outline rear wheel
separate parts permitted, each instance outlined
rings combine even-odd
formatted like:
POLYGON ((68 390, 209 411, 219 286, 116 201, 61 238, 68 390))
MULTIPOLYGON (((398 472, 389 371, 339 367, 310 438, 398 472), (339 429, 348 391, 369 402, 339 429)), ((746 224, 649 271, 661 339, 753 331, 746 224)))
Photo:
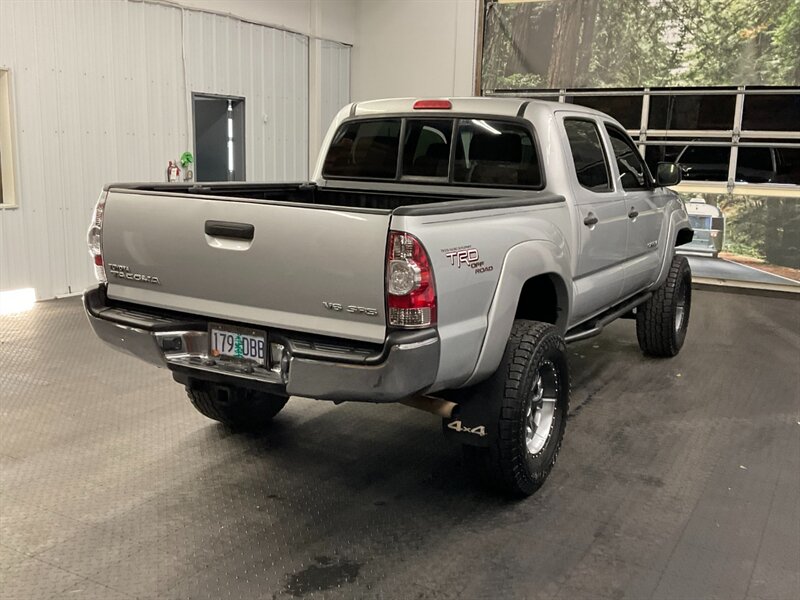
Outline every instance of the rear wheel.
POLYGON ((638 341, 641 349, 645 354, 656 357, 671 357, 677 355, 684 343, 688 327, 691 305, 691 270, 686 257, 675 255, 672 260, 667 278, 663 285, 655 291, 650 299, 636 309, 636 327, 638 341))
POLYGON ((569 379, 565 343, 553 325, 533 321, 517 320, 514 324, 502 362, 493 376, 480 387, 496 397, 489 397, 484 401, 501 403, 496 438, 488 448, 464 445, 464 457, 469 468, 477 472, 481 479, 493 487, 514 495, 526 496, 535 492, 544 482, 555 464, 564 434, 569 401, 569 379))
POLYGON ((287 402, 289 398, 250 389, 210 384, 196 383, 185 388, 192 404, 204 416, 222 423, 232 428, 242 430, 258 430, 265 426, 277 415, 287 402))

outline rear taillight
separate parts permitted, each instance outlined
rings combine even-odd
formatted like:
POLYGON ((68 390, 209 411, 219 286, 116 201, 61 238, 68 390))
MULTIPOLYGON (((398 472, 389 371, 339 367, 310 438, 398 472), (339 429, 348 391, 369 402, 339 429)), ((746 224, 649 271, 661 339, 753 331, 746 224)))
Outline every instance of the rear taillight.
POLYGON ((405 232, 390 231, 388 243, 386 270, 386 291, 389 326, 405 328, 421 328, 435 325, 437 321, 436 293, 431 264, 428 255, 420 242, 413 236, 405 232))
POLYGON ((96 277, 99 282, 103 283, 107 282, 104 266, 102 252, 102 232, 104 212, 107 192, 103 191, 100 196, 93 211, 92 220, 87 235, 87 241, 89 248, 89 252, 93 259, 94 268, 96 277))

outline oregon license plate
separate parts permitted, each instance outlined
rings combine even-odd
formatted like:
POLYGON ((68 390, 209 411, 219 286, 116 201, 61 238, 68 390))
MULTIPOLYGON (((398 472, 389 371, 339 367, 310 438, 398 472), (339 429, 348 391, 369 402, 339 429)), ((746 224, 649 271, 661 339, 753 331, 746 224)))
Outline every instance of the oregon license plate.
POLYGON ((266 365, 266 355, 267 351, 266 334, 262 332, 223 325, 210 325, 209 330, 209 355, 214 358, 225 358, 266 365))

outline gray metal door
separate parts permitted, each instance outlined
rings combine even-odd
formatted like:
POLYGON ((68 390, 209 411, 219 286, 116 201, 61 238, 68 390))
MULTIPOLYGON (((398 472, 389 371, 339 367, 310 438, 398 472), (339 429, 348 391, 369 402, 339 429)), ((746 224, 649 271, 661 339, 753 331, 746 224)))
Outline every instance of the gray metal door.
POLYGON ((579 321, 616 302, 621 295, 624 276, 628 227, 625 198, 611 185, 611 174, 598 123, 586 115, 565 115, 563 120, 567 153, 565 159, 573 168, 571 183, 576 204, 575 208, 578 227, 578 246, 576 254, 574 322, 579 321))
POLYGON ((626 297, 640 291, 654 281, 659 270, 661 251, 659 247, 662 226, 664 222, 664 212, 668 197, 662 190, 657 190, 644 162, 636 147, 623 130, 611 123, 605 123, 609 146, 609 151, 613 157, 612 164, 616 187, 625 197, 628 230, 625 272, 622 296, 626 297))

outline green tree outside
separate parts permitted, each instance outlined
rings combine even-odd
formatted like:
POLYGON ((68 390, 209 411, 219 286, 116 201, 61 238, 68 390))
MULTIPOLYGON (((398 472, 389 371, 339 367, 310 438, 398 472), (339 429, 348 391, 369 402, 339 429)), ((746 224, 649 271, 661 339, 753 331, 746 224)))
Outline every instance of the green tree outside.
POLYGON ((487 2, 482 73, 482 89, 590 87, 722 86, 739 85, 800 85, 800 0, 548 0, 506 4, 487 2))

